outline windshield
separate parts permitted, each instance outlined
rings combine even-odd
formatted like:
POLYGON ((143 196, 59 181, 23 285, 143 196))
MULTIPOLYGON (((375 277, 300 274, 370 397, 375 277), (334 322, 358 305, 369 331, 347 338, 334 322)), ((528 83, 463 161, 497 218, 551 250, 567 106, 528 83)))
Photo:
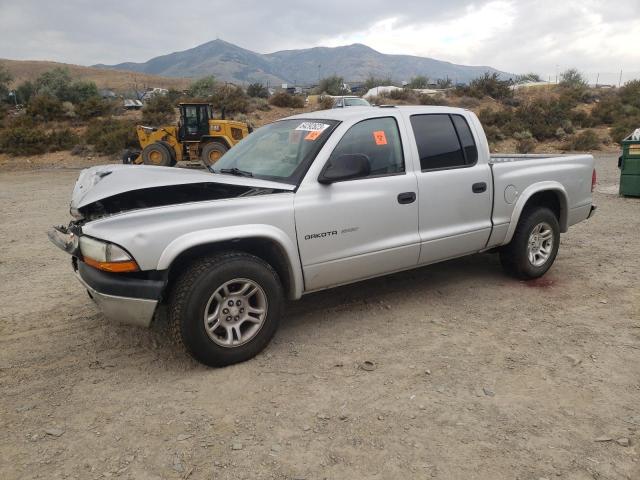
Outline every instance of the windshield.
POLYGON ((370 106, 369 102, 361 98, 345 98, 344 101, 345 102, 345 106, 370 106))
POLYGON ((316 120, 292 119, 275 122, 258 129, 240 142, 215 163, 211 169, 215 173, 229 174, 254 177, 283 182, 297 184, 309 164, 318 152, 338 122, 334 120, 316 120))

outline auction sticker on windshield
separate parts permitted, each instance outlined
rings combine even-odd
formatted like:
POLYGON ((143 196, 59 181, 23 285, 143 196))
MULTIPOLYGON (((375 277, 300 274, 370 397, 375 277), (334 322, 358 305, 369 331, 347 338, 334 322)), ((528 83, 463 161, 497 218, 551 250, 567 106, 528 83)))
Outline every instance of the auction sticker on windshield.
POLYGON ((320 133, 322 132, 330 126, 331 125, 319 122, 303 122, 294 130, 311 131, 316 131, 320 133))

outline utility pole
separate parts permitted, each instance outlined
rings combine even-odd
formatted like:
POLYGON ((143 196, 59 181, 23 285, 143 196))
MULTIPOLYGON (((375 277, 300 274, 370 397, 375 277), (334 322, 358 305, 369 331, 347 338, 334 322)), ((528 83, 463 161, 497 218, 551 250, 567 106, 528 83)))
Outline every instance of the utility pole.
POLYGON ((618 87, 622 86, 621 85, 622 79, 622 74, 623 72, 621 68, 619 79, 619 82, 618 87))
POLYGON ((597 89, 598 87, 599 78, 599 74, 598 72, 595 84, 595 88, 597 89))

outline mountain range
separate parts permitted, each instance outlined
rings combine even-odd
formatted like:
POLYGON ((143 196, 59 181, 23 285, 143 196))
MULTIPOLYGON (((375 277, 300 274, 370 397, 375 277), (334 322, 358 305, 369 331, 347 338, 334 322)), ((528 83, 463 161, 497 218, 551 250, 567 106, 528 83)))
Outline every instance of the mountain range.
POLYGON ((383 54, 363 44, 357 44, 335 47, 316 47, 307 49, 287 50, 264 54, 251 51, 220 39, 216 39, 193 48, 156 57, 142 63, 128 62, 115 65, 94 65, 99 68, 131 71, 173 77, 186 77, 197 78, 213 74, 219 80, 237 83, 248 83, 255 82, 275 84, 283 83, 304 84, 315 84, 320 78, 335 74, 341 76, 347 81, 361 81, 373 75, 378 78, 390 78, 395 81, 406 81, 421 74, 433 80, 448 78, 457 83, 465 83, 487 72, 496 72, 505 77, 513 76, 488 66, 466 66, 420 56, 383 54))

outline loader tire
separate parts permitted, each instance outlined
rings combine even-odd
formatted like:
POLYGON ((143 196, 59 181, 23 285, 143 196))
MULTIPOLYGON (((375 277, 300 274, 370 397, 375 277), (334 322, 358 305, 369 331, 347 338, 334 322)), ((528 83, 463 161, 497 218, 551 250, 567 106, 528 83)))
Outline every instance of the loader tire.
POLYGON ((201 158, 202 162, 206 167, 210 167, 214 165, 228 150, 227 146, 219 142, 209 142, 202 147, 201 158))
POLYGON ((159 141, 159 143, 160 143, 166 147, 169 151, 171 156, 171 162, 170 166, 174 166, 177 164, 176 155, 175 151, 171 144, 165 141, 159 141))
POLYGON ((171 166, 172 160, 171 154, 168 148, 163 143, 158 142, 145 146, 142 152, 142 160, 145 165, 162 166, 171 166))

